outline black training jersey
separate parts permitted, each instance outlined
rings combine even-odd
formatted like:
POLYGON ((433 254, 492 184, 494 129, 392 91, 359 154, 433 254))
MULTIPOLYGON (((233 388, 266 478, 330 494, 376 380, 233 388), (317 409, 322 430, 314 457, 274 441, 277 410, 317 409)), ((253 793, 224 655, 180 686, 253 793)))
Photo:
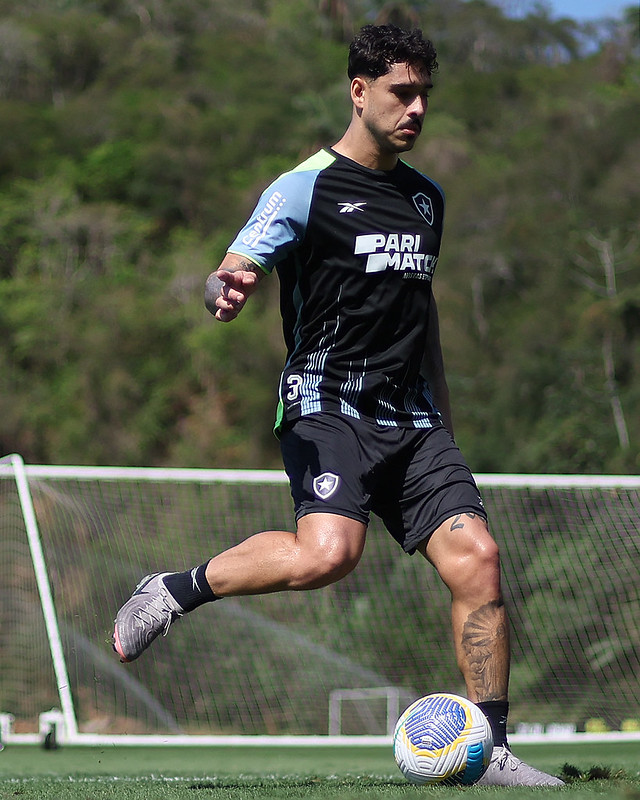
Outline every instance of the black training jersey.
POLYGON ((400 160, 391 172, 370 169, 325 148, 294 169, 280 176, 262 195, 253 214, 229 248, 229 252, 246 257, 268 273, 276 267, 281 282, 281 310, 288 357, 281 378, 278 426, 304 415, 325 411, 371 420, 383 426, 430 427, 441 422, 420 369, 426 339, 433 273, 437 264, 443 225, 444 197, 439 185, 400 160))

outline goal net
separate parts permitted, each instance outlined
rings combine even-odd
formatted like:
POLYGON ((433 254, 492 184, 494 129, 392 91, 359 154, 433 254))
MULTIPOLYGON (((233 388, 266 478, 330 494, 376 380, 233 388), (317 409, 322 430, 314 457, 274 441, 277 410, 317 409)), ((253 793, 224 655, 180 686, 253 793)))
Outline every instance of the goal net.
MULTIPOLYGON (((188 569, 259 530, 292 528, 292 510, 287 479, 281 472, 258 472, 25 466, 18 456, 0 459, 0 735, 17 740, 42 735, 43 712, 56 708, 66 741, 92 744, 110 741, 219 742, 274 737, 279 741, 325 741, 338 737, 388 737, 397 713, 417 697, 435 690, 465 694, 452 648, 448 593, 423 557, 405 555, 373 517, 362 562, 350 576, 320 591, 226 599, 203 607, 181 619, 136 662, 123 666, 111 648, 112 618, 145 573, 188 569)), ((628 731, 640 730, 637 676, 640 672, 640 479, 630 477, 482 476, 478 479, 503 560, 504 586, 512 628, 511 724, 517 732, 628 731)))

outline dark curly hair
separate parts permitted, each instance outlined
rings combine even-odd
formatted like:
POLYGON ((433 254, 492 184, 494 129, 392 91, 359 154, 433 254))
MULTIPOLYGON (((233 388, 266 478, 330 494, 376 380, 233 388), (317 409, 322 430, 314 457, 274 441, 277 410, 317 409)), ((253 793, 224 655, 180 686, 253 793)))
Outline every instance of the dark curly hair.
POLYGON ((431 41, 424 39, 422 31, 418 29, 406 31, 394 25, 365 25, 353 40, 349 48, 348 75, 350 79, 361 76, 375 79, 387 73, 394 63, 407 63, 415 67, 433 74, 438 68, 436 49, 431 41))

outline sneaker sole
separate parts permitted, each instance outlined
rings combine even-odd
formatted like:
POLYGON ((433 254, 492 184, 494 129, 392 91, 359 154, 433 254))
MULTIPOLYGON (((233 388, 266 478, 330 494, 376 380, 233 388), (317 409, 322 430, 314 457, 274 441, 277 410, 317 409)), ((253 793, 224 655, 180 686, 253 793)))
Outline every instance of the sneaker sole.
POLYGON ((126 657, 123 652, 122 645, 121 645, 117 630, 117 627, 115 627, 112 639, 112 644, 113 650, 119 655, 121 663, 131 663, 131 660, 126 657))

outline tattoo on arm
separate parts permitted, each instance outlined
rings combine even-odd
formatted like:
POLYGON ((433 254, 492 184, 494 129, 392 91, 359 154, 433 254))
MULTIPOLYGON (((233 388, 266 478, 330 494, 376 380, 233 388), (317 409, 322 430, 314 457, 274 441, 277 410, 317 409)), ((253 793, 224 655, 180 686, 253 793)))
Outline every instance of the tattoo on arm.
POLYGON ((481 701, 498 700, 505 700, 507 696, 507 684, 509 652, 508 632, 503 599, 488 603, 471 613, 464 624, 462 635, 462 647, 467 659, 471 679, 481 701))
POLYGON ((257 266, 252 262, 246 259, 240 259, 234 263, 227 266, 223 264, 220 268, 229 272, 233 272, 241 270, 255 273, 255 274, 260 276, 261 272, 257 266))

